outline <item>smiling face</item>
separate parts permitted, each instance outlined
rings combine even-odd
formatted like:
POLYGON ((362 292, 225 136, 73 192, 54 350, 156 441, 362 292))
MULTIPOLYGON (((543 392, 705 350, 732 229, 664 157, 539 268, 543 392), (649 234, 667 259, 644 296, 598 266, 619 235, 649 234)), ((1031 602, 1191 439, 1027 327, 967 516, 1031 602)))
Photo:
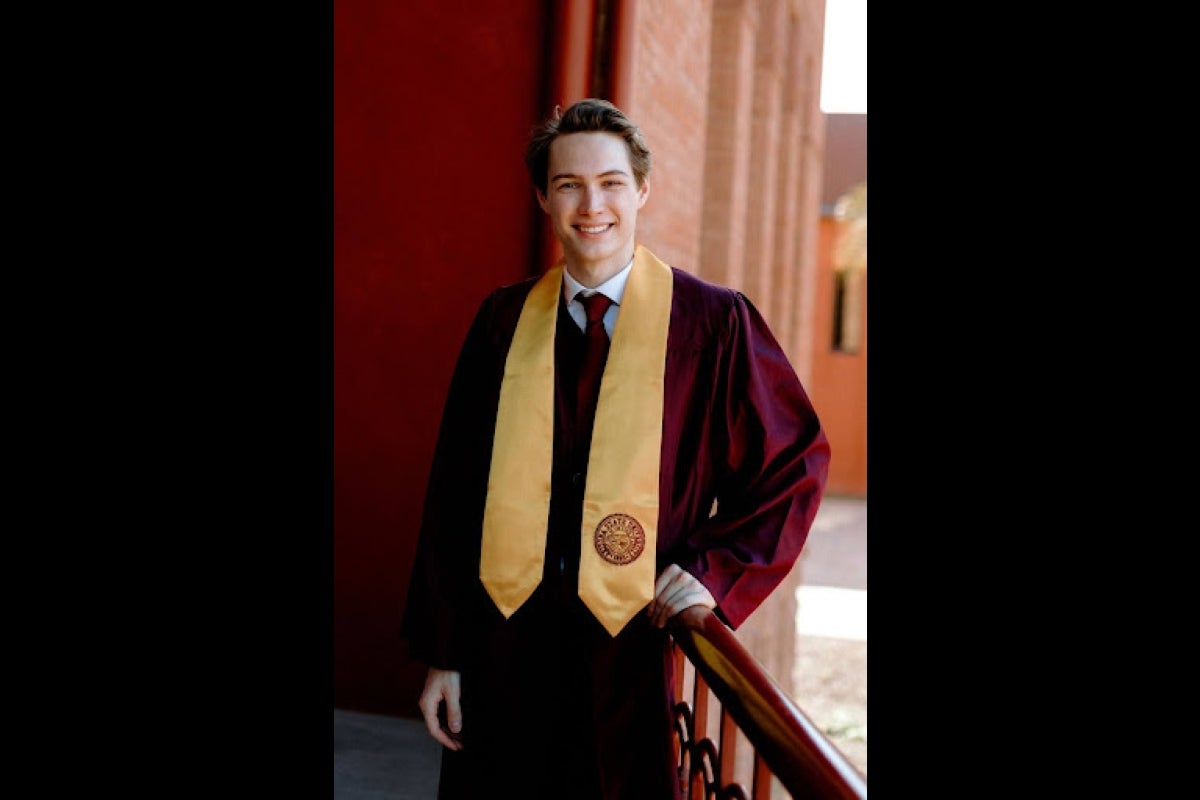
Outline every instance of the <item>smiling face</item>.
POLYGON ((622 269, 633 256, 637 214, 646 201, 649 189, 648 181, 639 187, 633 175, 627 146, 621 136, 605 132, 579 132, 559 136, 550 144, 547 189, 545 194, 537 192, 539 203, 550 219, 553 231, 563 247, 567 267, 573 277, 588 287, 597 286, 622 269))

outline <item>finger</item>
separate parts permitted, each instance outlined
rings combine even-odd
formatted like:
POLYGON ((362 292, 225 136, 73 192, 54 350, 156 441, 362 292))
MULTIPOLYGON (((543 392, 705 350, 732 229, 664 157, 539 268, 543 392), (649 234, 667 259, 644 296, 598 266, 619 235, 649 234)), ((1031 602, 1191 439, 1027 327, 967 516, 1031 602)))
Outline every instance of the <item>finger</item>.
POLYGON ((661 614, 662 599, 672 585, 679 581, 682 576, 688 574, 676 564, 668 564, 655 580, 654 597, 647 609, 648 613, 652 620, 657 619, 661 614))
POLYGON ((686 596, 674 602, 674 613, 678 613, 694 605, 700 605, 713 610, 717 604, 716 600, 706 585, 694 576, 688 575, 686 586, 686 596))
POLYGON ((420 706, 427 730, 431 737, 446 746, 450 746, 453 742, 448 735, 441 729, 441 725, 438 716, 438 708, 439 698, 434 698, 432 704, 428 703, 423 696, 420 706))
POLYGON ((683 571, 678 565, 673 563, 666 566, 656 579, 654 592, 656 596, 672 581, 683 571))
POLYGON ((658 623, 660 627, 665 626, 672 617, 690 605, 689 599, 695 596, 695 591, 686 585, 674 585, 667 589, 659 605, 658 623))
POLYGON ((656 611, 651 620, 656 627, 663 628, 673 614, 682 593, 686 591, 684 587, 672 584, 665 589, 658 599, 656 611))
POLYGON ((442 726, 440 716, 440 700, 435 702, 431 709, 422 705, 422 711, 426 724, 427 729, 431 737, 446 747, 456 751, 461 749, 461 743, 455 740, 442 726))
POLYGON ((446 694, 446 722, 451 732, 456 734, 461 732, 462 728, 462 713, 460 703, 459 692, 456 686, 451 685, 446 694))
POLYGON ((668 588, 660 600, 660 609, 656 621, 659 627, 665 626, 671 618, 690 607, 698 605, 709 608, 715 607, 715 600, 705 586, 697 580, 693 578, 688 581, 678 583, 668 588))
POLYGON ((451 737, 443 731, 439 729, 434 738, 446 748, 455 751, 460 751, 462 748, 462 744, 451 737))
POLYGON ((687 598, 696 591, 696 587, 700 586, 699 582, 689 573, 684 570, 680 569, 660 595, 658 599, 657 618, 660 627, 665 626, 671 618, 688 604, 687 598))
MULTIPOLYGON (((427 730, 431 737, 446 747, 456 751, 461 749, 461 744, 457 741, 443 728, 441 716, 444 702, 447 719, 452 713, 458 728, 454 731, 461 730, 462 716, 459 701, 460 690, 457 676, 431 672, 427 679, 427 683, 418 702, 427 730)), ((450 727, 449 718, 446 727, 450 727)))
POLYGON ((445 732, 439 725, 429 729, 432 736, 435 739, 445 747, 456 751, 461 750, 462 745, 445 732))
POLYGON ((671 572, 668 576, 665 569, 659 590, 656 594, 657 607, 656 612, 662 614, 663 606, 678 597, 680 593, 686 591, 695 586, 700 585, 696 578, 686 571, 676 565, 671 565, 671 572))

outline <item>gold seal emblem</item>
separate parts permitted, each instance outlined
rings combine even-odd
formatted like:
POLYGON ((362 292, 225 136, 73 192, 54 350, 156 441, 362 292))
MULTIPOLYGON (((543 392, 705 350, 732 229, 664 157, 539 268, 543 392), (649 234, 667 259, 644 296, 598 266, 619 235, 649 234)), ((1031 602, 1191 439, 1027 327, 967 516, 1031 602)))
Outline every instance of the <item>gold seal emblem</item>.
POLYGON ((594 534, 594 545, 600 556, 610 563, 617 565, 629 564, 640 556, 645 546, 645 533, 640 523, 634 518, 626 514, 616 513, 606 517, 598 524, 594 534))

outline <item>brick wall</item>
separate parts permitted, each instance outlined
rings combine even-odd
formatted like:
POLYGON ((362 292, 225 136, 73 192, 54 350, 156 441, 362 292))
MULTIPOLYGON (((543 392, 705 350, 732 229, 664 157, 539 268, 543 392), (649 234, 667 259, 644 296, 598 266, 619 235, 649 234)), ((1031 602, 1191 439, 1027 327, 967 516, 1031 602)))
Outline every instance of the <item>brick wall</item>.
POLYGON ((701 259, 701 244, 707 103, 709 95, 709 71, 712 0, 640 0, 636 12, 637 33, 634 59, 635 69, 627 110, 642 128, 654 158, 650 181, 650 198, 639 216, 639 240, 666 262, 697 275, 701 259))
POLYGON ((808 381, 811 367, 812 308, 817 258, 816 239, 822 181, 824 115, 819 110, 820 61, 823 44, 824 0, 640 0, 637 4, 634 73, 626 102, 628 112, 642 126, 654 155, 650 199, 639 217, 639 239, 670 263, 705 278, 741 290, 765 316, 803 381, 808 381))
MULTIPOLYGON (((650 198, 639 218, 639 239, 669 263, 711 281, 741 290, 766 318, 803 382, 811 381, 823 156, 824 116, 818 108, 825 0, 637 0, 633 76, 624 105, 643 130, 654 155, 650 198)), ((789 693, 794 653, 795 588, 802 579, 797 568, 739 631, 739 638, 789 693)))
POLYGON ((700 273, 706 279, 736 288, 744 286, 744 253, 746 248, 749 187, 757 12, 754 4, 717 0, 714 9, 711 67, 712 77, 707 114, 709 129, 706 147, 702 266, 700 273))

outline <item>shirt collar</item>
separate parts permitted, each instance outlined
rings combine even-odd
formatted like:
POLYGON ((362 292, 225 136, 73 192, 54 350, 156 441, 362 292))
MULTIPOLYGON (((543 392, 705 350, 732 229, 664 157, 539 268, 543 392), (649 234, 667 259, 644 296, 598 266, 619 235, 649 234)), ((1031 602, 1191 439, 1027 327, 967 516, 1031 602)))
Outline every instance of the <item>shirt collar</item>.
POLYGON ((565 298, 568 304, 575 300, 576 295, 581 291, 590 294, 594 292, 599 292, 605 295, 617 305, 621 303, 626 284, 633 264, 633 257, 628 264, 611 278, 593 289, 586 287, 572 277, 567 269, 563 268, 563 289, 565 298))

